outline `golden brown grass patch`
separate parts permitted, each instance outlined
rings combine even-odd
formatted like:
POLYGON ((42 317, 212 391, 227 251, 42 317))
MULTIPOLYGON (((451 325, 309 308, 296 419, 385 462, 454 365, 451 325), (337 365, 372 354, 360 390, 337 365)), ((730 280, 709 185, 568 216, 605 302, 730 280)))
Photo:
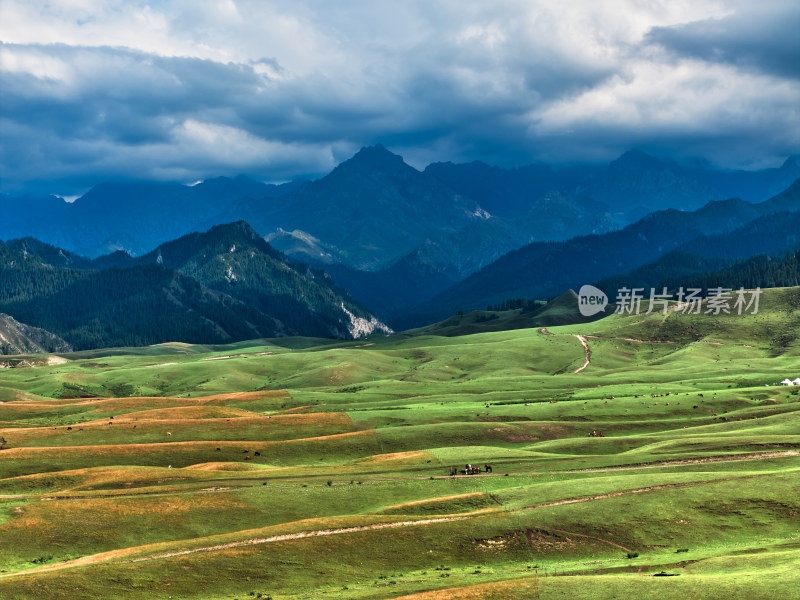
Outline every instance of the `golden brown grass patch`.
POLYGON ((302 406, 296 407, 282 411, 282 414, 298 413, 299 412, 307 410, 313 407, 310 406, 312 405, 304 405, 302 406))
POLYGON ((247 417, 257 417, 262 416, 245 410, 214 405, 210 406, 187 406, 149 409, 114 416, 119 421, 158 420, 172 420, 247 417))
POLYGON ((10 429, 15 430, 33 427, 36 427, 36 425, 25 423, 19 423, 12 421, 0 421, 0 432, 4 429, 10 429))
POLYGON ((515 579, 450 588, 412 594, 393 598, 395 600, 507 600, 513 598, 538 598, 536 581, 531 577, 515 579))
POLYGON ((355 461, 360 464, 369 463, 383 464, 390 463, 401 465, 408 464, 417 464, 423 462, 436 460, 432 454, 422 451, 407 451, 401 452, 389 453, 371 456, 355 461))
POLYGON ((263 470, 257 466, 243 463, 217 462, 208 462, 206 463, 199 463, 194 465, 190 465, 183 468, 187 469, 203 471, 250 471, 263 470))
POLYGON ((215 450, 216 447, 240 450, 252 448, 254 450, 267 448, 282 444, 292 444, 321 441, 335 441, 341 439, 358 436, 374 436, 374 432, 370 430, 352 432, 287 440, 255 442, 251 441, 194 441, 120 444, 50 447, 26 447, 8 448, 3 451, 3 457, 10 459, 26 459, 41 458, 52 459, 65 458, 71 456, 98 456, 133 455, 145 452, 169 454, 215 450))
POLYGON ((278 398, 289 397, 289 392, 285 390, 261 390, 263 391, 241 392, 218 394, 195 397, 194 400, 213 401, 227 400, 248 401, 259 400, 271 398, 278 398))
POLYGON ((267 391, 244 392, 199 396, 191 398, 161 397, 85 398, 61 399, 47 399, 43 401, 10 401, 3 403, 2 410, 20 414, 33 413, 43 410, 50 410, 73 406, 93 407, 98 412, 112 412, 116 413, 143 407, 150 409, 185 407, 199 406, 228 400, 247 401, 264 399, 288 397, 289 393, 284 390, 265 390, 267 391))
POLYGON ((323 436, 341 434, 355 428, 347 413, 319 413, 284 415, 263 415, 243 410, 213 406, 200 406, 148 410, 78 423, 70 426, 40 426, 1 428, 0 433, 17 445, 24 444, 46 447, 57 444, 73 445, 87 445, 97 440, 95 432, 90 440, 85 437, 89 432, 106 431, 112 436, 107 440, 121 442, 121 436, 137 444, 137 436, 148 434, 162 434, 166 443, 174 435, 182 441, 193 438, 201 426, 206 434, 212 432, 227 433, 219 437, 231 437, 230 433, 248 428, 249 438, 261 431, 265 439, 279 440, 285 438, 312 439, 304 436, 317 433, 323 436))
MULTIPOLYGON (((70 489, 81 489, 107 487, 119 487, 124 488, 164 481, 165 473, 162 467, 133 466, 121 467, 95 467, 71 471, 66 473, 83 474, 83 479, 70 489)), ((177 469, 173 469, 177 478, 184 479, 194 479, 203 480, 207 477, 200 473, 195 474, 185 473, 177 469)), ((45 475, 52 477, 53 473, 45 475)), ((63 474, 59 471, 58 475, 63 474)))

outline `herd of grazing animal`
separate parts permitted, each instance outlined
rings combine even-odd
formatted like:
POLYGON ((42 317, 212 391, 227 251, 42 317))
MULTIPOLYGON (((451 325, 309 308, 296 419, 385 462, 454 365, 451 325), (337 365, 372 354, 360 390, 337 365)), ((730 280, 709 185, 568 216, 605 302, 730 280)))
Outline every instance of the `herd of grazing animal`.
MULTIPOLYGON (((480 474, 482 472, 480 466, 470 464, 466 464, 464 469, 459 470, 454 466, 450 466, 450 476, 456 476, 457 474, 468 475, 480 474)), ((491 464, 485 464, 483 472, 488 473, 492 473, 493 471, 491 464)))

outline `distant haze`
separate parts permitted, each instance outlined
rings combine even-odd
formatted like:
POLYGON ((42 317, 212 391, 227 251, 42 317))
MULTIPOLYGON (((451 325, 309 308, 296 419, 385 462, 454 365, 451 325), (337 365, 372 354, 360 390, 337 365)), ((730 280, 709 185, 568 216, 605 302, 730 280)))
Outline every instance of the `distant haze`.
POLYGON ((795 0, 747 2, 741 0, 566 2, 527 1, 349 2, 232 0, 213 2, 119 0, 54 2, 42 0, 2 0, 0 11, 0 191, 76 196, 99 181, 142 179, 191 183, 211 176, 245 174, 266 182, 323 175, 362 146, 382 142, 419 169, 430 162, 481 160, 506 167, 531 163, 607 162, 631 147, 678 161, 708 162, 718 167, 751 169, 778 166, 786 156, 800 153, 800 4, 795 0))

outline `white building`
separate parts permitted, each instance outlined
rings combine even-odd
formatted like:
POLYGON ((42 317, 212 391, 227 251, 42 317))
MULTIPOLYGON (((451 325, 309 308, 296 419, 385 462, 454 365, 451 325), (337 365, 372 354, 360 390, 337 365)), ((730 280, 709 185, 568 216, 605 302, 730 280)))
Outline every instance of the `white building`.
POLYGON ((787 378, 780 382, 780 385, 785 386, 791 386, 795 383, 787 378))

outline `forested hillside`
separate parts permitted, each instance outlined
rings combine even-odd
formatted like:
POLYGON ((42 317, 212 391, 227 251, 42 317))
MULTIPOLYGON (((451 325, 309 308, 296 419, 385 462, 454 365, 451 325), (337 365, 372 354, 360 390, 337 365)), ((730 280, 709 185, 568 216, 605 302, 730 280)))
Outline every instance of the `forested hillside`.
POLYGON ((193 234, 161 247, 138 260, 120 253, 92 261, 34 240, 16 240, 0 244, 0 310, 25 323, 54 332, 78 349, 112 346, 135 346, 170 341, 197 343, 218 343, 252 338, 297 335, 349 338, 385 328, 380 322, 334 286, 327 276, 306 266, 286 262, 285 257, 265 243, 245 222, 216 227, 204 234, 193 234))

